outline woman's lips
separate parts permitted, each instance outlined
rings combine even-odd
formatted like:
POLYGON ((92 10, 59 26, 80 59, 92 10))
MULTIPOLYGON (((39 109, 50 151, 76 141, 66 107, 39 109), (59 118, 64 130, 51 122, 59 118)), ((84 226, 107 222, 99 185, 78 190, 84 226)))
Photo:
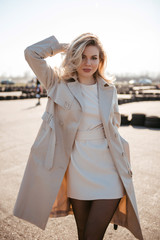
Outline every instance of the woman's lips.
POLYGON ((92 70, 90 69, 83 69, 84 72, 90 72, 92 70))

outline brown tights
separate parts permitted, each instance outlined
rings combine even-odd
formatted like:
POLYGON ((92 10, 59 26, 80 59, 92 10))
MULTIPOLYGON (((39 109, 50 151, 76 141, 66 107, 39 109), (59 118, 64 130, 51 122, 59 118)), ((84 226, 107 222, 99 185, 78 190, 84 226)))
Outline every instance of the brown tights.
POLYGON ((119 203, 120 199, 116 199, 96 200, 83 200, 71 199, 70 197, 70 201, 72 205, 73 211, 75 217, 78 233, 78 239, 81 240, 102 240, 106 230, 119 203))

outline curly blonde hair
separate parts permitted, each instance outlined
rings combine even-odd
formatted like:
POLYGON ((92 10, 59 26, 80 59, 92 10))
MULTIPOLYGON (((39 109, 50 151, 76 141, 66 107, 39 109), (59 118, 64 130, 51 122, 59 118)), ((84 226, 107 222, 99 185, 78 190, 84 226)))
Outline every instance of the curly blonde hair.
POLYGON ((82 61, 82 55, 84 51, 87 46, 96 46, 99 50, 99 65, 97 70, 94 74, 95 79, 97 79, 98 76, 102 77, 106 82, 112 82, 106 78, 104 74, 107 62, 107 57, 104 50, 102 45, 97 36, 91 33, 84 33, 72 41, 68 48, 66 52, 65 57, 60 67, 60 71, 61 77, 62 80, 66 80, 72 78, 76 75, 77 75, 77 69, 80 65, 82 61))

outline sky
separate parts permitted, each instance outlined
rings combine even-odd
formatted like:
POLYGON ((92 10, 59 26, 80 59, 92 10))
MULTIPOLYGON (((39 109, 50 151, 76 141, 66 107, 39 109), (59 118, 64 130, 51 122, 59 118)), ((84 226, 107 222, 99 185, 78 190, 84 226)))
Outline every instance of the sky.
MULTIPOLYGON (((53 35, 57 38, 59 42, 68 43, 81 34, 87 32, 91 32, 98 35, 103 45, 108 57, 107 72, 114 74, 143 74, 148 73, 154 76, 160 73, 160 0, 44 0, 0 0, 0 75, 13 76, 22 75, 27 72, 33 74, 24 58, 24 50, 27 46, 53 35)), ((61 59, 60 53, 56 56, 46 60, 52 66, 59 66, 61 59)))

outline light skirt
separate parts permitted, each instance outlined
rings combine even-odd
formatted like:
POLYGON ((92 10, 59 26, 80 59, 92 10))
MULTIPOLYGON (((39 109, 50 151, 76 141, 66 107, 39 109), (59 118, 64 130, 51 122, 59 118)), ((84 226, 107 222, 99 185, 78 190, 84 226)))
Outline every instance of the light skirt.
POLYGON ((116 169, 112 159, 108 145, 107 140, 104 135, 104 131, 101 127, 100 129, 91 130, 87 131, 79 131, 77 136, 75 142, 71 156, 71 160, 68 168, 67 177, 67 191, 68 197, 77 199, 82 200, 109 199, 115 199, 123 197, 125 193, 124 187, 116 169))

